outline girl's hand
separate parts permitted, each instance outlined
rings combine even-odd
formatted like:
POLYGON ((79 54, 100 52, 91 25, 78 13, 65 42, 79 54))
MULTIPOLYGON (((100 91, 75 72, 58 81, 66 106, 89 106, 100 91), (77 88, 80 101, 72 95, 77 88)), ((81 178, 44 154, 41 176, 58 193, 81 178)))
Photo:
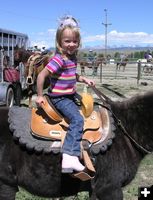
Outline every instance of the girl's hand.
POLYGON ((77 74, 76 73, 77 81, 88 84, 88 85, 95 86, 95 82, 94 81, 83 76, 81 76, 77 74))
POLYGON ((38 107, 39 105, 41 107, 44 102, 45 104, 45 100, 43 96, 37 96, 36 100, 35 101, 38 107))
POLYGON ((92 79, 84 78, 84 83, 85 83, 91 86, 95 86, 95 83, 92 79))

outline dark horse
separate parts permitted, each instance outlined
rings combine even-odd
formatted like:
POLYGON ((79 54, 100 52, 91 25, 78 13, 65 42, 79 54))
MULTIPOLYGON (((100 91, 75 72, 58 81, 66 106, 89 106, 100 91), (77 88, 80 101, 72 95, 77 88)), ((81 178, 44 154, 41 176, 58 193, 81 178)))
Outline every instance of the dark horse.
POLYGON ((26 78, 28 72, 28 68, 27 64, 29 63, 27 63, 29 58, 33 53, 29 50, 27 50, 23 48, 21 48, 15 47, 14 52, 14 66, 17 67, 18 67, 21 62, 23 63, 24 67, 24 72, 26 74, 24 74, 26 78))
POLYGON ((106 62, 104 58, 102 57, 103 58, 99 58, 101 57, 97 58, 91 62, 87 62, 86 60, 81 60, 77 62, 80 64, 81 71, 81 75, 85 75, 85 68, 87 67, 92 69, 93 70, 92 74, 93 76, 97 76, 97 74, 99 66, 103 66, 101 65, 104 64, 106 65, 106 62))
POLYGON ((33 73, 35 77, 33 78, 35 79, 39 73, 49 61, 49 60, 52 56, 53 52, 49 51, 43 52, 33 52, 29 50, 23 49, 25 48, 20 48, 16 47, 14 51, 14 63, 15 67, 18 67, 20 63, 23 63, 25 70, 24 68, 25 78, 27 78, 29 76, 33 76, 33 73))
POLYGON ((95 177, 90 181, 81 182, 82 181, 67 174, 61 174, 61 154, 49 153, 50 154, 39 153, 39 154, 32 151, 27 151, 25 148, 18 145, 18 141, 14 141, 11 133, 9 129, 8 116, 9 108, 0 108, 0 199, 11 200, 15 200, 15 195, 18 190, 18 186, 21 186, 33 194, 46 197, 55 197, 75 195, 80 191, 89 191, 90 199, 95 200, 97 199, 102 200, 123 200, 122 187, 130 183, 135 176, 139 165, 141 161, 148 153, 153 151, 153 125, 152 121, 153 117, 153 105, 152 101, 153 97, 153 90, 144 94, 138 95, 120 102, 115 102, 108 99, 107 102, 110 106, 116 123, 115 137, 111 146, 103 153, 99 153, 94 156, 96 173, 95 177))
POLYGON ((126 57, 125 59, 121 61, 116 63, 116 70, 120 70, 121 67, 123 67, 123 73, 125 70, 125 68, 127 64, 128 60, 126 57))

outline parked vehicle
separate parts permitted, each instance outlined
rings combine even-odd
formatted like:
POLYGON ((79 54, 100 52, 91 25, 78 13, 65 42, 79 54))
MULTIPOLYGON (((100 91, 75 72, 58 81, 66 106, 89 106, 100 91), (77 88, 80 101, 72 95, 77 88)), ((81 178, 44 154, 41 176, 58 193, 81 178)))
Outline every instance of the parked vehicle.
POLYGON ((11 107, 13 104, 20 105, 20 104, 22 97, 22 91, 27 88, 26 87, 24 77, 24 67, 22 63, 20 63, 17 70, 14 66, 14 51, 15 47, 23 48, 27 49, 29 40, 28 41, 28 36, 25 34, 20 33, 4 29, 0 29, 0 105, 5 105, 9 107, 11 107))

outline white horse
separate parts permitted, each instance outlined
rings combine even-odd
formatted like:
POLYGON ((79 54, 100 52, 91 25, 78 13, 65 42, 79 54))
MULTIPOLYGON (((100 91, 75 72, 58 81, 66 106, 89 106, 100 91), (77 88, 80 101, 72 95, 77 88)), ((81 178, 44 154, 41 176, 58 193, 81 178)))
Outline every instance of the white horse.
POLYGON ((138 64, 140 61, 141 65, 141 66, 144 72, 152 72, 153 70, 153 63, 152 62, 148 62, 148 60, 146 59, 138 59, 137 62, 138 64))

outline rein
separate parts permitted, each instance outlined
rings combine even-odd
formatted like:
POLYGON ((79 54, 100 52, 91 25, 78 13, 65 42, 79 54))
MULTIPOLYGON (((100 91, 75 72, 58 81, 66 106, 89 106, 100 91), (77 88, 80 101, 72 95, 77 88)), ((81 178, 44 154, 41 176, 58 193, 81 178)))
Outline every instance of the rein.
POLYGON ((141 145, 136 142, 135 139, 132 138, 128 133, 123 125, 119 119, 118 120, 118 126, 120 126, 124 133, 136 146, 143 152, 148 153, 146 154, 150 154, 153 152, 149 151, 141 145))
POLYGON ((153 152, 149 151, 141 145, 136 142, 135 139, 132 138, 127 131, 123 125, 120 119, 117 118, 117 117, 110 108, 109 104, 107 102, 111 101, 111 99, 110 99, 99 90, 94 86, 90 86, 95 93, 102 101, 104 105, 99 104, 102 106, 108 109, 112 114, 117 122, 117 125, 121 128, 123 132, 136 146, 144 153, 150 154, 153 152))

